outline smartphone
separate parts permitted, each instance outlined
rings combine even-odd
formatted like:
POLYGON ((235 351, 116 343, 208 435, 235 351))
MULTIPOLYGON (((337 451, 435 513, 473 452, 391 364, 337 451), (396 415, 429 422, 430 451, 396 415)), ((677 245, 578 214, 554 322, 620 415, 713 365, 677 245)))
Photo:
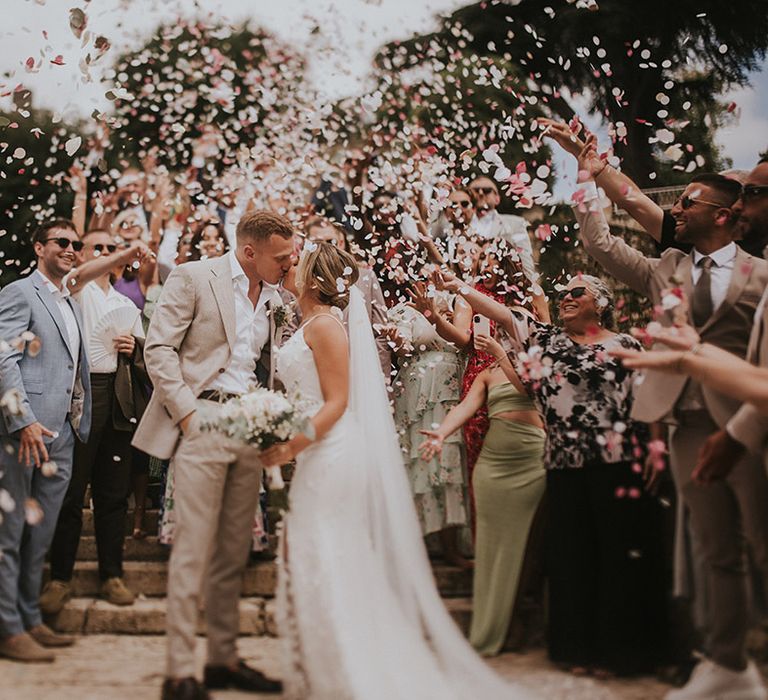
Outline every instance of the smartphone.
POLYGON ((490 320, 486 317, 480 314, 475 314, 473 317, 473 329, 475 336, 481 335, 490 336, 490 320))

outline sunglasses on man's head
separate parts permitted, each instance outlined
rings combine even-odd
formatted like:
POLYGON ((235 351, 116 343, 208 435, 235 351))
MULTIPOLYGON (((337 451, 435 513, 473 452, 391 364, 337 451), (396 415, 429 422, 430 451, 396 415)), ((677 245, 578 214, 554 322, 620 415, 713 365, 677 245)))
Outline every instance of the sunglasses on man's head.
POLYGON ((564 300, 570 295, 571 298, 575 300, 585 295, 587 291, 587 287, 576 287, 564 290, 559 293, 559 297, 560 301, 564 300))
POLYGON ((82 250, 84 246, 84 242, 77 240, 72 240, 66 237, 50 237, 52 238, 45 239, 44 243, 54 242, 63 250, 65 250, 71 245, 74 251, 78 252, 82 250))
POLYGON ((496 192, 495 188, 491 187, 473 187, 469 190, 478 194, 488 195, 496 192))
POLYGON ((92 247, 96 252, 101 253, 105 250, 110 253, 114 253, 117 249, 117 244, 94 244, 92 247))
POLYGON ((744 201, 747 201, 768 193, 768 186, 752 185, 743 185, 741 196, 744 201))

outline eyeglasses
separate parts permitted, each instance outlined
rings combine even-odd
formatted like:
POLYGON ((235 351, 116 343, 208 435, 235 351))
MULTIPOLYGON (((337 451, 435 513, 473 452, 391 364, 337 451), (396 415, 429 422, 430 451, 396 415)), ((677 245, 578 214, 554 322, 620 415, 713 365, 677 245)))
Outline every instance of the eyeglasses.
POLYGON ((94 244, 92 247, 96 252, 101 253, 105 250, 110 253, 114 253, 117 249, 117 244, 94 244))
POLYGON ((768 186, 752 185, 746 185, 742 187, 741 197, 743 201, 747 201, 758 197, 761 195, 768 193, 768 186))
POLYGON ((82 250, 84 246, 84 242, 77 240, 73 240, 66 237, 52 237, 42 241, 45 243, 51 242, 55 242, 62 250, 65 250, 71 245, 74 251, 78 252, 82 250))
POLYGON ((490 194, 496 193, 496 189, 492 187, 471 187, 470 191, 477 194, 489 195, 490 194))
POLYGON ((580 298, 585 295, 587 291, 588 291, 586 287, 575 287, 568 289, 564 290, 559 293, 559 300, 562 302, 570 295, 573 300, 580 298))
POLYGON ((677 199, 675 203, 680 205, 683 210, 687 210, 697 203, 708 205, 720 208, 730 208, 723 204, 691 197, 686 195, 683 195, 677 199))
POLYGON ((459 200, 451 203, 451 207, 453 207, 470 208, 472 205, 472 201, 468 199, 466 200, 459 200))

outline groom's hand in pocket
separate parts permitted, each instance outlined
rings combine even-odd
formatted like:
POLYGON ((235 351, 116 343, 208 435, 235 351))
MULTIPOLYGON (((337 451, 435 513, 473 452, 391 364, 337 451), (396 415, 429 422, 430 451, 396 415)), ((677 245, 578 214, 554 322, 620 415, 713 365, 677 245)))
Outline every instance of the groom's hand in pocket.
POLYGON ((196 411, 192 411, 192 412, 188 414, 179 422, 179 426, 181 430, 182 434, 186 434, 191 424, 192 420, 196 413, 196 411))

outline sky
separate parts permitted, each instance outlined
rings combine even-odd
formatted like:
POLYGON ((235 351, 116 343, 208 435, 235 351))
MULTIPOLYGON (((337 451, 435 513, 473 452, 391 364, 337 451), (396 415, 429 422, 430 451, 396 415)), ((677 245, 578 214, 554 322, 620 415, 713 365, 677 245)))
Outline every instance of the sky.
MULTIPOLYGON (((209 16, 224 22, 236 23, 248 19, 272 32, 307 56, 310 79, 324 96, 332 98, 353 94, 364 87, 376 49, 388 41, 430 31, 436 27, 436 17, 467 4, 465 0, 241 0, 38 0, 3 0, 4 20, 0 34, 0 72, 14 72, 4 81, 11 89, 21 82, 34 90, 36 106, 47 107, 63 113, 86 116, 95 109, 104 110, 110 105, 104 94, 106 88, 98 82, 99 69, 92 70, 94 82, 84 84, 78 64, 84 53, 69 27, 69 9, 77 6, 85 8, 88 14, 88 29, 109 39, 112 47, 105 57, 103 69, 108 68, 108 59, 128 48, 138 47, 159 24, 179 16, 209 16), (23 63, 30 57, 39 59, 45 46, 50 47, 38 73, 27 73, 23 63), (64 66, 50 63, 50 55, 61 55, 64 66)), ((737 104, 738 122, 717 134, 725 155, 733 160, 734 167, 748 169, 754 166, 758 152, 768 148, 768 64, 766 60, 762 71, 751 75, 752 86, 735 90, 724 97, 737 104)))

